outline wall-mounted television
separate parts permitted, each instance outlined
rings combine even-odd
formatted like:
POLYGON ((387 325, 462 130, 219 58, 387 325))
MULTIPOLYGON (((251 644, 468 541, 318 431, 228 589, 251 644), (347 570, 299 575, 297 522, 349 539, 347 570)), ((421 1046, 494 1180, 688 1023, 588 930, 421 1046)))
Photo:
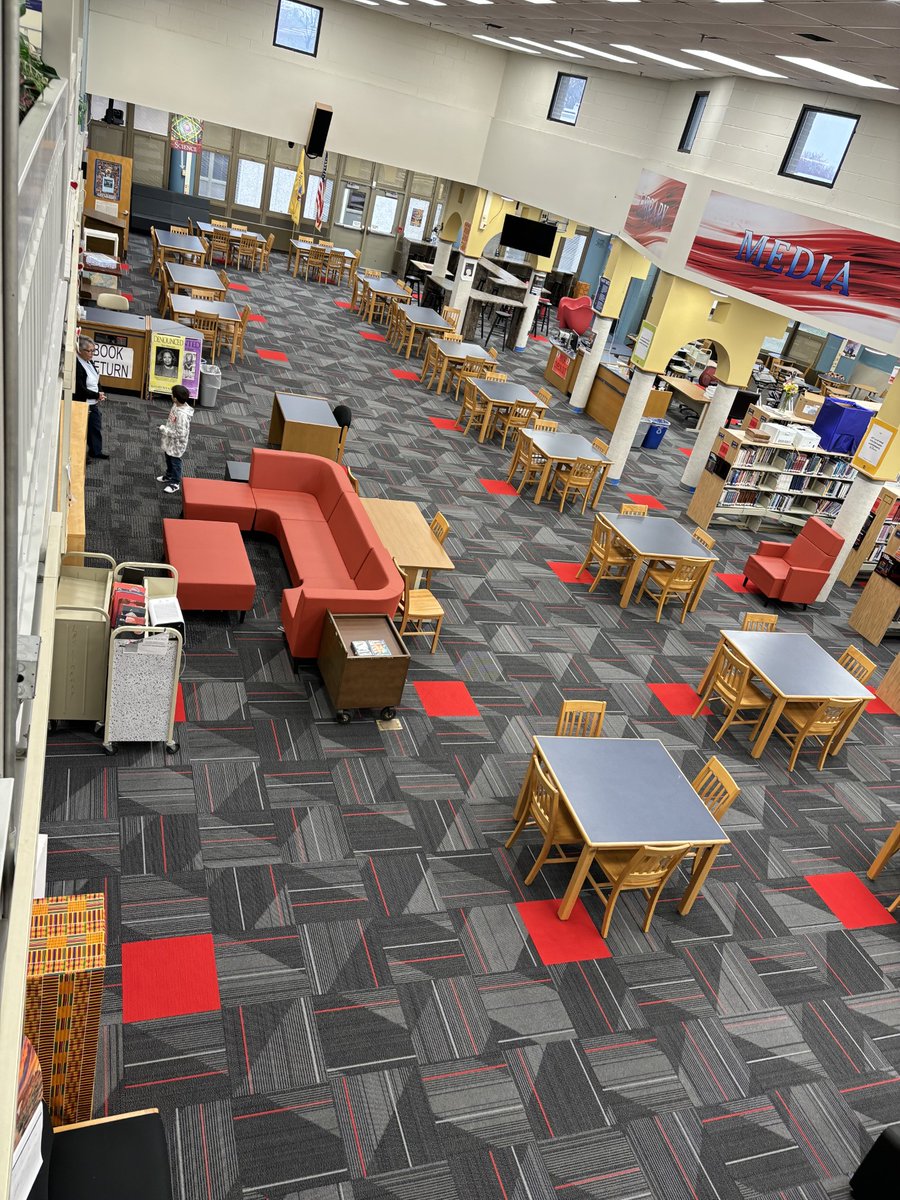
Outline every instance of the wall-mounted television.
POLYGON ((540 257, 547 257, 552 253, 554 240, 558 231, 556 225, 523 218, 512 215, 506 215, 500 237, 500 245, 540 257))

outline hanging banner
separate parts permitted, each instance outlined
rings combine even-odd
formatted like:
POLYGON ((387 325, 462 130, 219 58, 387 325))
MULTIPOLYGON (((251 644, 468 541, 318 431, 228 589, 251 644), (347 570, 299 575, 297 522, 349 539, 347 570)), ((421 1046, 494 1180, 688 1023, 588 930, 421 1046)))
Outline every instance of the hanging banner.
POLYGON ((170 125, 170 145, 172 149, 189 152, 197 152, 202 148, 203 121, 190 116, 176 114, 172 114, 170 125))
POLYGON ((201 338, 188 336, 183 339, 184 348, 182 360, 182 375, 181 382, 187 389, 192 399, 196 400, 198 396, 200 380, 200 364, 202 355, 203 343, 201 338))
POLYGON ((148 390, 152 393, 170 393, 173 386, 182 382, 182 365, 185 347, 185 337, 176 335, 152 333, 150 342, 149 359, 149 379, 148 390))
POLYGON ((667 243, 686 189, 686 184, 678 180, 643 169, 640 175, 635 193, 625 221, 624 232, 640 244, 649 248, 667 243))
POLYGON ((855 230, 719 192, 711 192, 687 260, 688 267, 723 282, 825 320, 832 318, 837 323, 889 341, 894 337, 900 317, 900 243, 855 230))

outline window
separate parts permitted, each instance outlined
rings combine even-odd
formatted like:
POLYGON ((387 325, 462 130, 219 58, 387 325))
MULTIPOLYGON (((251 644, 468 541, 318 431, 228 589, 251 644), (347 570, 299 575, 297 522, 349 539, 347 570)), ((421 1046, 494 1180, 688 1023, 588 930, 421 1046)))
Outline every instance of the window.
POLYGON ((428 223, 428 216, 430 205, 430 201, 413 197, 408 202, 403 233, 406 238, 417 241, 430 241, 431 229, 428 223))
POLYGON ((202 196, 221 201, 225 201, 229 164, 229 155, 218 152, 203 150, 201 154, 200 172, 198 180, 197 194, 202 196))
POLYGON ((559 72, 557 78, 547 120, 574 126, 577 121, 587 82, 587 78, 559 72))
POLYGON ((367 196, 367 189, 350 184, 344 185, 337 218, 337 223, 348 228, 361 229, 365 212, 367 196))
POLYGON ((312 56, 317 54, 322 15, 323 10, 317 6, 299 2, 299 0, 279 0, 273 43, 276 46, 312 56))
POLYGON ((586 239, 584 234, 576 234, 564 240, 556 269, 561 273, 575 274, 580 264, 586 239))
POLYGON ((397 194, 392 192, 376 192, 375 198, 370 219, 369 231, 376 234, 389 235, 394 233, 396 217, 399 201, 397 194))
POLYGON ((239 159, 235 189, 234 202, 241 206, 257 209, 261 207, 262 193, 265 171, 265 163, 248 159, 239 159))
POLYGON ((134 105, 133 130, 166 136, 169 131, 169 113, 153 108, 134 105))
MULTIPOLYGON (((321 176, 312 174, 307 176, 307 189, 304 199, 303 218, 315 221, 316 211, 316 202, 321 176)), ((334 186, 334 180, 327 177, 325 190, 322 219, 325 223, 329 220, 334 186)))
POLYGON ((679 152, 691 153, 709 98, 710 92, 697 92, 694 96, 688 116, 678 146, 679 152))
POLYGON ((294 181, 296 177, 296 170, 275 166, 274 168, 268 206, 269 211, 280 213, 285 213, 289 211, 293 190, 294 181))
POLYGON ((828 187, 832 187, 840 170, 860 118, 856 115, 804 106, 779 171, 780 175, 828 187))

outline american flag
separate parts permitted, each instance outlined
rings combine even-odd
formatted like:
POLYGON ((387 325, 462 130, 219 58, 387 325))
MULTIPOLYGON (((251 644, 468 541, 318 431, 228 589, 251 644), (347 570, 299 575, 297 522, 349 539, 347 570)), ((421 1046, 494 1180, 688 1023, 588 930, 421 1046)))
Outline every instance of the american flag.
POLYGON ((322 170, 318 185, 315 206, 315 227, 318 232, 322 227, 324 211, 326 190, 327 158, 327 151, 324 156, 322 170))

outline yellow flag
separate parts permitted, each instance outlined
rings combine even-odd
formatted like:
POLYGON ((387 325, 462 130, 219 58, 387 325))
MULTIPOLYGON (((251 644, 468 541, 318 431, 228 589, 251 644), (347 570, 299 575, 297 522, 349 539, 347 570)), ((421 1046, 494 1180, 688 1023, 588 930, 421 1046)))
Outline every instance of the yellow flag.
POLYGON ((292 196, 288 211, 294 225, 299 225, 303 211, 303 202, 306 189, 305 166, 305 150, 301 150, 300 157, 292 189, 292 196))

